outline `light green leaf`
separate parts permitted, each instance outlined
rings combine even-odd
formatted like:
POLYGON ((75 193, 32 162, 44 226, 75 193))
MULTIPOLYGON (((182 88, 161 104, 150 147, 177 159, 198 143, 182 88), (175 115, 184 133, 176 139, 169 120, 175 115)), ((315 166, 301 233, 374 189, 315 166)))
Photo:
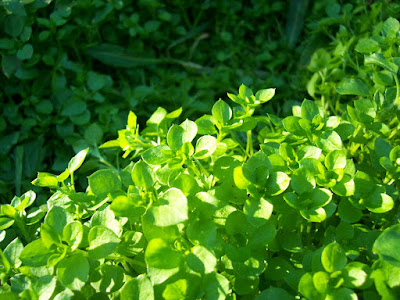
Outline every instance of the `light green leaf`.
POLYGON ((222 300, 226 299, 228 295, 231 291, 230 290, 230 285, 229 280, 219 273, 213 272, 214 273, 207 274, 203 279, 203 286, 205 294, 204 299, 207 300, 222 300))
POLYGON ((89 247, 88 249, 89 255, 92 259, 99 259, 104 258, 113 253, 116 248, 120 242, 120 240, 116 234, 110 229, 102 225, 98 225, 91 228, 88 235, 89 247))
POLYGON ((169 188, 166 192, 159 196, 160 198, 150 206, 145 216, 152 223, 157 226, 165 227, 178 224, 188 219, 188 207, 187 200, 184 194, 179 189, 175 188, 169 188))
POLYGON ((365 96, 369 96, 369 89, 367 85, 364 82, 357 78, 345 78, 337 85, 336 90, 340 95, 352 95, 365 96))
POLYGON ((89 278, 89 271, 90 267, 87 258, 82 254, 78 254, 65 258, 57 264, 57 276, 61 283, 66 287, 72 290, 81 290, 89 278))
POLYGON ((146 249, 145 254, 145 260, 148 265, 149 266, 161 269, 172 269, 178 267, 181 263, 182 258, 181 254, 170 245, 164 240, 159 238, 155 238, 150 241, 146 249))
POLYGON ((258 199, 253 197, 249 197, 251 198, 247 199, 244 205, 243 210, 247 220, 250 224, 256 227, 260 227, 267 222, 271 215, 273 210, 273 206, 270 202, 263 198, 258 199))
POLYGON ((266 185, 266 193, 271 196, 275 196, 280 194, 284 192, 289 186, 290 182, 290 178, 286 173, 282 172, 273 172, 268 179, 266 185))
POLYGON ((339 150, 335 150, 328 153, 325 158, 325 165, 329 171, 330 170, 341 169, 345 168, 346 164, 346 155, 343 151, 339 150))
POLYGON ((36 186, 42 187, 57 188, 58 186, 58 179, 56 175, 50 173, 44 172, 38 172, 37 177, 36 179, 32 181, 32 184, 36 186))
POLYGON ((301 107, 301 114, 303 119, 308 119, 306 120, 312 121, 315 116, 318 115, 319 115, 319 111, 318 107, 315 103, 314 101, 308 100, 306 99, 302 102, 301 107))
POLYGON ((217 147, 217 140, 214 136, 206 135, 201 137, 197 140, 196 145, 194 157, 198 159, 204 159, 212 155, 216 149, 217 147))
POLYGON ((147 164, 154 165, 161 165, 167 162, 171 157, 167 155, 165 150, 171 150, 168 146, 164 144, 165 145, 159 145, 148 149, 142 153, 142 158, 147 164))
POLYGON ((38 300, 45 300, 50 299, 56 287, 57 281, 57 279, 50 275, 46 275, 39 278, 34 285, 33 289, 34 289, 38 296, 38 300))
POLYGON ((365 64, 374 64, 384 68, 391 72, 394 75, 396 75, 399 67, 395 64, 391 62, 380 53, 372 53, 374 54, 366 55, 365 56, 365 64))
POLYGON ((219 127, 223 127, 232 117, 232 110, 228 104, 222 100, 220 99, 213 105, 212 110, 212 115, 215 121, 219 126, 219 127))
POLYGON ((380 258, 384 261, 388 263, 397 267, 400 267, 400 251, 399 253, 400 245, 400 224, 397 224, 390 227, 383 232, 376 240, 373 246, 373 251, 379 254, 380 258))
POLYGON ((363 38, 361 39, 360 39, 355 47, 355 50, 363 54, 366 54, 375 52, 379 50, 379 43, 373 39, 369 38, 363 38))
POLYGON ((186 261, 190 269, 201 274, 206 274, 214 272, 217 265, 217 260, 214 254, 209 250, 203 246, 197 245, 198 246, 194 246, 190 253, 186 256, 186 261))
POLYGON ((190 120, 187 119, 178 126, 181 126, 184 130, 184 132, 182 142, 185 143, 189 143, 193 141, 193 140, 197 134, 197 127, 196 123, 190 120))
POLYGON ((39 239, 32 242, 25 246, 20 255, 20 259, 24 265, 32 267, 37 267, 46 266, 48 258, 54 253, 44 245, 41 239, 39 239))
POLYGON ((70 160, 68 164, 68 168, 70 172, 71 173, 75 172, 82 164, 89 150, 89 148, 85 148, 87 149, 82 150, 78 153, 70 160))
POLYGON ((132 179, 136 186, 141 188, 145 188, 147 189, 152 187, 154 183, 155 177, 154 173, 151 167, 142 160, 138 161, 133 168, 132 173, 132 179))
POLYGON ((22 243, 19 239, 20 238, 16 238, 11 242, 10 242, 4 250, 4 254, 7 259, 10 263, 11 265, 14 269, 18 268, 21 264, 22 263, 20 257, 22 251, 24 247, 22 243))
POLYGON ((334 131, 326 131, 318 138, 317 143, 318 147, 322 149, 322 150, 326 152, 330 152, 336 150, 341 150, 343 146, 342 141, 339 135, 334 131))
POLYGON ((252 156, 251 156, 249 160, 244 164, 243 169, 243 174, 247 180, 257 185, 261 186, 265 184, 269 176, 270 172, 272 168, 271 162, 269 161, 268 156, 261 151, 259 151, 252 156))
POLYGON ((322 264, 326 271, 331 273, 333 272, 342 270, 346 265, 347 261, 347 258, 344 249, 336 242, 332 242, 323 249, 321 258, 322 264))
POLYGON ((97 171, 88 177, 89 185, 91 190, 93 194, 101 198, 105 198, 108 194, 120 190, 122 187, 120 176, 115 171, 108 169, 103 169, 97 171))
POLYGON ((77 248, 81 242, 83 237, 83 228, 82 224, 78 221, 75 221, 68 224, 67 225, 63 230, 62 236, 62 240, 68 243, 71 248, 71 251, 73 251, 77 248))
POLYGON ((269 89, 264 89, 257 91, 257 93, 255 95, 256 101, 258 101, 262 103, 266 103, 267 102, 273 98, 275 94, 275 88, 271 88, 269 89))
POLYGON ((125 283, 121 291, 121 297, 120 295, 121 300, 129 300, 133 299, 138 300, 154 300, 154 292, 152 284, 149 278, 144 274, 142 274, 125 283))
POLYGON ((183 127, 174 124, 169 130, 167 134, 167 142, 169 147, 173 150, 180 150, 185 141, 185 131, 183 127))

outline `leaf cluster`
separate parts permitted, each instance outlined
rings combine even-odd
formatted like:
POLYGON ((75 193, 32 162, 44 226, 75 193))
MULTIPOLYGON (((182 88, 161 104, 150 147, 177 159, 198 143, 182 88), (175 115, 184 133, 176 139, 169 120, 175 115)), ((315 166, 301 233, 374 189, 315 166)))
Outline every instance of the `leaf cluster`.
MULTIPOLYGON (((86 298, 133 299, 218 299, 253 298, 291 299, 300 295, 308 299, 378 298, 393 299, 398 296, 399 277, 394 275, 400 271, 398 215, 399 161, 399 146, 391 146, 392 138, 371 129, 358 119, 330 115, 313 101, 304 100, 291 116, 280 118, 271 114, 264 116, 254 115, 255 109, 273 97, 276 89, 264 89, 255 93, 245 85, 241 85, 237 94, 227 94, 238 105, 233 107, 221 99, 214 103, 210 113, 194 120, 176 121, 181 113, 180 109, 169 113, 163 108, 158 108, 147 121, 144 129, 140 130, 135 113, 129 113, 126 128, 118 132, 118 138, 100 145, 101 150, 119 148, 130 162, 124 169, 112 167, 97 170, 88 177, 87 189, 80 191, 75 187, 75 172, 81 167, 88 153, 86 148, 73 157, 62 174, 39 173, 33 184, 50 189, 54 193, 43 206, 32 206, 36 194, 31 191, 1 206, 1 238, 8 244, 1 252, 1 293, 11 299, 52 299, 81 297, 86 298), (368 141, 360 140, 360 132, 368 141)), ((365 113, 365 105, 357 105, 352 109, 359 114, 365 113)), ((395 114, 397 107, 393 106, 389 113, 395 114)))

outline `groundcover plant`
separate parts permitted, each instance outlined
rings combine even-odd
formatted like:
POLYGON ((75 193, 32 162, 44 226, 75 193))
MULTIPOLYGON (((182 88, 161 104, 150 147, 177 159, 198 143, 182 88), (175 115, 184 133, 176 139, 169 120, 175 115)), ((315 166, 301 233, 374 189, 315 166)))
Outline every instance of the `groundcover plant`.
POLYGON ((49 189, 54 192, 45 205, 35 206, 35 193, 31 191, 13 199, 10 204, 1 206, 1 238, 9 244, 0 252, 2 261, 0 296, 4 299, 175 299, 291 299, 303 297, 307 299, 398 299, 400 283, 400 234, 398 196, 400 161, 400 148, 390 130, 382 131, 384 117, 396 120, 389 125, 397 128, 399 93, 393 101, 378 91, 370 97, 356 100, 342 116, 330 116, 324 108, 309 100, 293 108, 293 114, 283 119, 273 115, 259 116, 254 114, 258 107, 273 98, 276 89, 263 89, 254 94, 250 88, 241 84, 238 95, 227 93, 233 104, 220 99, 213 105, 211 113, 193 121, 188 119, 179 124, 173 123, 182 110, 168 112, 160 106, 147 121, 145 128, 140 130, 135 113, 129 113, 126 129, 118 131, 118 138, 99 146, 104 151, 123 150, 123 157, 132 161, 122 169, 112 166, 96 171, 87 178, 87 189, 78 190, 77 171, 84 162, 88 149, 83 150, 71 159, 65 171, 58 175, 40 172, 32 184, 49 189))

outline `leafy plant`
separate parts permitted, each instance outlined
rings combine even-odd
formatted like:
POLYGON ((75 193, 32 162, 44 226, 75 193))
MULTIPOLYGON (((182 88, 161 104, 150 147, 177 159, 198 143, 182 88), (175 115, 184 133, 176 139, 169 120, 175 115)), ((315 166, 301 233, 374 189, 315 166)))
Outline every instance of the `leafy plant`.
MULTIPOLYGON (((397 250, 400 242, 398 225, 399 149, 396 136, 372 129, 380 126, 378 99, 385 96, 356 100, 344 116, 330 116, 324 108, 309 100, 294 108, 292 115, 282 119, 271 114, 264 116, 255 115, 256 109, 274 97, 275 89, 266 89, 255 92, 241 84, 238 94, 227 95, 237 105, 233 107, 221 99, 214 103, 211 112, 193 121, 173 122, 182 114, 180 109, 168 113, 164 108, 158 108, 147 121, 145 129, 139 130, 137 117, 132 111, 129 115, 126 128, 118 131, 118 138, 100 145, 102 152, 120 148, 129 163, 121 169, 111 166, 98 170, 89 176, 86 190, 77 189, 75 173, 84 161, 89 149, 83 150, 71 159, 66 170, 58 175, 40 172, 33 183, 38 186, 50 188, 53 194, 43 206, 28 208, 35 202, 35 193, 29 192, 12 200, 11 205, 1 205, 2 242, 8 244, 1 252, 1 292, 6 298, 44 298, 103 297, 113 299, 215 299, 255 298, 260 299, 291 299, 299 295, 308 299, 378 298, 393 299, 398 296, 399 278, 400 259, 397 250)), ((398 107, 392 104, 386 113, 396 116, 398 107)))

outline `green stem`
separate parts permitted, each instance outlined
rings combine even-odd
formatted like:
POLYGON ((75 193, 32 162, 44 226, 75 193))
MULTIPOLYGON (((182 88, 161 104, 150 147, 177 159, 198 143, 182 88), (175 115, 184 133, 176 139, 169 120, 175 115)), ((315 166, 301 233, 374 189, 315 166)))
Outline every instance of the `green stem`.
POLYGON ((198 167, 201 169, 202 173, 206 175, 208 177, 210 176, 208 172, 204 167, 200 161, 198 159, 194 158, 193 158, 198 167))
POLYGON ((394 100, 394 104, 399 111, 400 109, 400 87, 399 80, 397 76, 398 75, 394 75, 394 77, 396 84, 396 99, 394 100))
POLYGON ((249 130, 247 132, 247 139, 246 152, 249 158, 250 157, 254 154, 254 153, 252 137, 252 132, 253 131, 249 130))

